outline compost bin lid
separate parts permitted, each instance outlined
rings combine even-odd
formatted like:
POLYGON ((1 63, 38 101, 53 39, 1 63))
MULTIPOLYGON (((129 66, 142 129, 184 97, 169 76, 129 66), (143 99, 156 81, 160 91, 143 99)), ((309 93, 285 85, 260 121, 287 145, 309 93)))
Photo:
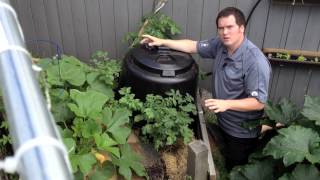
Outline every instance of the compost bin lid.
POLYGON ((162 76, 168 76, 168 77, 183 73, 187 71, 193 66, 194 60, 191 55, 183 52, 172 50, 166 47, 149 47, 145 45, 141 45, 132 49, 131 53, 131 57, 136 65, 145 70, 159 74, 162 76))

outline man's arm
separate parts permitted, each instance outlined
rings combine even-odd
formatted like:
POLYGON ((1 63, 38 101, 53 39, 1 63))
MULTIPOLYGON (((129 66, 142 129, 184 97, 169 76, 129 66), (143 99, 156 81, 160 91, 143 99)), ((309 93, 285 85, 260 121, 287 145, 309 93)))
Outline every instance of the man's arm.
POLYGON ((187 39, 181 40, 162 39, 158 38, 148 35, 142 35, 143 39, 140 43, 144 44, 148 44, 150 46, 165 46, 170 48, 176 50, 188 53, 197 53, 197 42, 192 40, 187 39))
POLYGON ((261 110, 264 108, 264 104, 260 102, 255 98, 250 97, 248 98, 234 100, 230 100, 214 99, 209 99, 205 100, 205 107, 206 107, 210 110, 214 111, 216 113, 223 112, 227 110, 232 110, 245 112, 248 111, 261 110))

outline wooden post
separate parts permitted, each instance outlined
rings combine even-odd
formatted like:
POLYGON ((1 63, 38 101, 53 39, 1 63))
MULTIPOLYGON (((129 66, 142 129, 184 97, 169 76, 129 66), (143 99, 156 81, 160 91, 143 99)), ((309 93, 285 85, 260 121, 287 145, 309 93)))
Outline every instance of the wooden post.
POLYGON ((191 176, 193 180, 207 180, 208 174, 208 148, 204 142, 199 140, 193 140, 188 146, 188 151, 187 170, 187 175, 191 176))

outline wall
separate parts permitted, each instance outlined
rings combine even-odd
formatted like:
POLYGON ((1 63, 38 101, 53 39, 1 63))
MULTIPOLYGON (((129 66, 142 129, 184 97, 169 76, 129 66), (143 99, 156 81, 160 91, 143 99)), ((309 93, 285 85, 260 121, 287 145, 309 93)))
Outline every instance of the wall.
MULTIPOLYGON (((36 55, 45 56, 54 55, 55 49, 44 43, 31 43, 27 41, 39 39, 48 39, 61 45, 65 54, 75 55, 86 62, 92 52, 102 49, 108 51, 111 57, 122 58, 127 50, 127 44, 123 42, 124 35, 130 31, 137 31, 140 20, 142 16, 152 11, 153 0, 10 0, 18 14, 27 42, 27 48, 36 55)), ((320 6, 295 6, 274 4, 269 0, 262 0, 252 16, 247 28, 247 37, 261 48, 265 47, 308 50, 319 51, 320 29, 320 6)), ((188 38, 196 40, 209 38, 216 35, 215 18, 218 12, 226 6, 235 6, 240 8, 247 16, 257 0, 168 0, 167 4, 161 11, 172 17, 181 27, 182 33, 178 38, 188 38)), ((320 72, 309 68, 301 69, 294 67, 285 68, 284 66, 274 65, 272 80, 270 87, 270 98, 277 101, 282 97, 288 97, 299 104, 303 103, 303 94, 320 95, 320 72)), ((210 71, 212 62, 200 60, 199 64, 204 71, 210 71)), ((201 82, 201 86, 209 89, 211 88, 210 77, 206 80, 201 82)), ((196 60, 200 59, 195 55, 196 60)))

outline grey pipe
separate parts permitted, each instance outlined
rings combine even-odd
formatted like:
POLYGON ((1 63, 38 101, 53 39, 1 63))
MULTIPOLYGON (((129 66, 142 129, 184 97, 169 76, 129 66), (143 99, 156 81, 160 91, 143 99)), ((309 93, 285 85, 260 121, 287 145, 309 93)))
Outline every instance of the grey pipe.
MULTIPOLYGON (((11 50, 5 48, 11 46, 24 48, 25 47, 22 35, 20 32, 20 27, 12 11, 6 7, 0 5, 0 84, 3 94, 6 111, 9 120, 10 134, 13 139, 13 146, 15 151, 27 141, 39 137, 50 137, 60 139, 53 119, 46 105, 37 80, 31 66, 31 59, 28 54, 20 50, 11 50)), ((68 161, 60 150, 49 145, 45 147, 38 146, 26 152, 21 159, 18 170, 21 179, 32 180, 68 180, 73 178, 68 161)), ((0 0, 1 4, 5 3, 10 6, 9 0, 0 0)))

